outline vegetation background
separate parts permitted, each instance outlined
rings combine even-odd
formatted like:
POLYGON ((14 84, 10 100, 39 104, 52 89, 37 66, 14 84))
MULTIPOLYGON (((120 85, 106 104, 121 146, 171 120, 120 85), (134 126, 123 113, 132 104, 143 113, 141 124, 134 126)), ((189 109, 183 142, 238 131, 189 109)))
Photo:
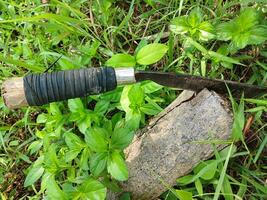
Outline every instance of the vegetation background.
MULTIPOLYGON (((90 67, 108 66, 115 67, 123 66, 146 70, 166 71, 184 73, 231 80, 266 86, 267 72, 267 0, 196 0, 133 0, 129 1, 113 0, 52 0, 48 1, 32 0, 0 0, 0 82, 10 77, 25 75, 32 72, 44 72, 52 64, 51 71, 90 67)), ((143 127, 149 118, 157 114, 177 96, 181 91, 163 87, 152 82, 146 82, 124 87, 120 87, 114 91, 103 94, 37 107, 28 107, 10 111, 0 99, 0 194, 2 199, 105 199, 107 190, 119 191, 118 181, 128 180, 128 171, 124 161, 123 149, 129 145, 136 129, 143 127)), ((161 195, 160 199, 170 200, 179 199, 224 199, 228 200, 241 199, 266 199, 267 195, 266 183, 267 177, 266 155, 267 99, 265 95, 256 99, 231 99, 234 116, 233 137, 228 142, 230 146, 221 152, 215 152, 214 158, 202 162, 188 175, 177 180, 177 185, 166 187, 167 192, 161 195)), ((121 199, 130 199, 130 194, 125 193, 121 199)))

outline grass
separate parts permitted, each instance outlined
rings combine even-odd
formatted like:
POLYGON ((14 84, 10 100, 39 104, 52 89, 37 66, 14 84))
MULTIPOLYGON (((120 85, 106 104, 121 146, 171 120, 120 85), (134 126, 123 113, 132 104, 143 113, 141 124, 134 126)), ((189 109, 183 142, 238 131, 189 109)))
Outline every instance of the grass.
MULTIPOLYGON (((72 69, 88 66, 104 66, 111 57, 120 53, 127 54, 137 57, 140 49, 150 43, 160 43, 168 46, 168 51, 162 59, 155 64, 143 65, 138 62, 129 63, 139 69, 188 73, 214 78, 220 78, 266 86, 267 74, 267 48, 266 44, 267 22, 267 8, 264 0, 203 1, 183 0, 137 1, 102 0, 92 1, 63 1, 51 0, 47 5, 38 0, 14 1, 0 1, 1 14, 0 19, 0 83, 9 77, 22 76, 31 72, 43 72, 61 56, 49 71, 72 69)), ((156 114, 177 96, 179 92, 148 83, 120 88, 110 93, 37 107, 9 110, 0 99, 0 194, 2 199, 41 199, 45 197, 52 199, 68 199, 68 194, 73 198, 87 199, 81 193, 86 193, 88 199, 92 198, 88 190, 82 191, 86 184, 98 185, 94 195, 100 199, 104 199, 106 188, 118 190, 117 180, 127 180, 127 173, 121 152, 129 143, 132 137, 132 130, 146 125, 146 119, 156 114), (107 150, 108 154, 102 152, 101 140, 91 132, 88 144, 86 130, 96 128, 99 132, 114 134, 114 126, 129 128, 122 146, 107 150), (134 127, 128 127, 127 120, 140 120, 134 127), (133 109, 138 109, 138 115, 133 115, 133 109), (101 183, 93 178, 102 177, 101 183), (66 134, 76 142, 66 139, 66 134)), ((231 99, 235 121, 233 135, 235 140, 230 141, 231 145, 221 152, 216 152, 212 159, 199 164, 190 174, 177 180, 177 185, 160 196, 161 199, 170 200, 191 198, 202 199, 266 199, 266 184, 267 174, 266 159, 267 95, 254 99, 231 99)), ((119 60, 114 65, 119 65, 119 60)))

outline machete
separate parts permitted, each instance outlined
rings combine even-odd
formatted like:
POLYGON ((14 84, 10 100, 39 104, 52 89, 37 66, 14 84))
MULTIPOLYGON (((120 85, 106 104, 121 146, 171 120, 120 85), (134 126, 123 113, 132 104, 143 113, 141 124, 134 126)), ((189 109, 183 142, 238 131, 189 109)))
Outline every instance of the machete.
POLYGON ((113 90, 119 85, 125 85, 143 81, 146 80, 150 80, 164 86, 186 90, 199 91, 205 88, 209 89, 221 94, 227 94, 229 89, 233 96, 240 97, 243 93, 245 97, 256 97, 267 93, 267 87, 253 85, 226 80, 214 79, 184 74, 149 71, 139 71, 132 68, 122 68, 101 67, 97 68, 85 68, 73 70, 57 71, 58 72, 35 74, 29 74, 23 77, 9 79, 4 82, 2 86, 2 91, 5 104, 10 108, 18 108, 24 106, 38 106, 53 102, 65 100, 78 97, 83 97, 89 95, 98 94, 113 90))

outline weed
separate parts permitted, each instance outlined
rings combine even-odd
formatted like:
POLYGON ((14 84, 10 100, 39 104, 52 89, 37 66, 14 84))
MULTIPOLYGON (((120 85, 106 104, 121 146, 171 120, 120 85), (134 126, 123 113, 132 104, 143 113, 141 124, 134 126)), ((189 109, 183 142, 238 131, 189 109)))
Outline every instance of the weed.
MULTIPOLYGON (((267 38, 266 7, 264 0, 202 1, 183 0, 179 1, 154 0, 138 1, 101 0, 93 1, 65 1, 52 0, 45 4, 40 1, 13 1, 0 1, 1 12, 0 17, 1 30, 0 47, 0 81, 13 76, 22 76, 29 72, 44 72, 57 58, 61 57, 50 71, 62 70, 93 66, 132 67, 141 70, 155 70, 187 73, 215 78, 221 78, 261 85, 266 85, 267 75, 267 55, 266 42, 267 38)), ((131 142, 135 130, 146 125, 147 119, 157 114, 173 100, 179 92, 146 80, 146 82, 118 88, 111 92, 79 99, 73 99, 36 108, 25 108, 13 111, 6 108, 0 99, 0 189, 1 199, 105 199, 107 190, 120 191, 117 182, 127 180, 129 173, 125 163, 123 151, 131 142)), ((256 99, 231 99, 234 114, 233 135, 230 146, 220 152, 215 151, 215 155, 212 159, 202 162, 188 175, 178 179, 176 185, 159 198, 168 200, 179 199, 238 199, 266 199, 266 173, 265 158, 267 109, 266 95, 256 99), (250 124, 245 134, 243 129, 245 124, 250 124), (253 121, 247 122, 252 115, 253 121)), ((130 199, 130 195, 126 193, 123 199, 130 199)))

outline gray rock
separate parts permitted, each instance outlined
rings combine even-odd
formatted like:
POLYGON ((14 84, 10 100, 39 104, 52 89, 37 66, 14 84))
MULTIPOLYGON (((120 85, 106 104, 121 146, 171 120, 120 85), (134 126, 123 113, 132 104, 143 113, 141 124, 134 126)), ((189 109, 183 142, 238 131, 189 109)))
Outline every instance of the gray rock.
MULTIPOLYGON (((123 191, 131 192, 133 199, 155 199, 163 192, 175 184, 177 178, 187 174, 200 162, 209 158, 215 153, 212 145, 212 141, 222 141, 230 139, 233 120, 230 107, 227 101, 214 92, 205 89, 196 95, 190 91, 185 91, 170 105, 161 113, 149 123, 149 125, 139 132, 134 139, 131 145, 125 150, 126 160, 129 171, 129 179, 121 184, 123 191)), ((108 199, 114 199, 115 195, 110 195, 108 199)), ((217 145, 217 148, 222 148, 224 145, 217 145)))

